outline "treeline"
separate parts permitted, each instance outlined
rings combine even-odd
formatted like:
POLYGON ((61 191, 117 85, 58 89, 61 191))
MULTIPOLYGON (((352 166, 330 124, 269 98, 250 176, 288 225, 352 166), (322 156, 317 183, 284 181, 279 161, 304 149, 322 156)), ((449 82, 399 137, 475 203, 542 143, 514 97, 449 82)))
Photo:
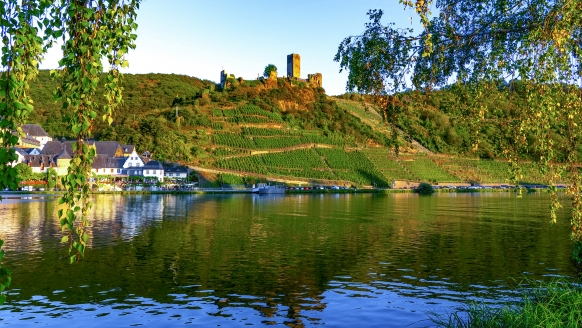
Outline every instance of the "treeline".
MULTIPOLYGON (((505 157, 504 151, 509 150, 523 159, 536 159, 539 155, 536 150, 537 139, 532 135, 527 135, 529 147, 525 148, 519 147, 516 142, 517 131, 522 117, 527 117, 526 83, 514 80, 512 83, 502 82, 498 84, 473 87, 456 84, 440 90, 434 90, 427 94, 411 91, 384 98, 380 102, 378 97, 353 94, 344 94, 341 98, 380 104, 382 109, 376 109, 406 134, 433 152, 455 155, 474 156, 487 159, 505 157)), ((549 127, 548 132, 558 146, 556 160, 563 161, 565 152, 560 150, 559 146, 566 143, 561 141, 567 139, 563 118, 557 117, 549 127)), ((582 147, 578 145, 578 161, 582 162, 582 147)))

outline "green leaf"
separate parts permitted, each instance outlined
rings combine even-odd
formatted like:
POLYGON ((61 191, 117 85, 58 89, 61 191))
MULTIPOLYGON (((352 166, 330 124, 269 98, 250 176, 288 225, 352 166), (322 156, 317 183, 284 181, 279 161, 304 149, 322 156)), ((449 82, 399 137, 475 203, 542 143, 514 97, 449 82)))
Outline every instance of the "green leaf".
POLYGON ((69 240, 69 236, 63 236, 61 240, 61 243, 67 243, 69 240))

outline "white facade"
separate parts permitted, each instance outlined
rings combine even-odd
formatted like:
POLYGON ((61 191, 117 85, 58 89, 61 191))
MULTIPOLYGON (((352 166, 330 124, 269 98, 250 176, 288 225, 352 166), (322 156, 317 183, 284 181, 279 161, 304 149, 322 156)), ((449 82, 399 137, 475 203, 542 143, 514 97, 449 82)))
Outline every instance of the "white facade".
POLYGON ((8 164, 11 165, 13 167, 20 163, 24 162, 25 158, 23 154, 19 150, 15 150, 15 152, 17 156, 17 160, 14 161, 8 164))
POLYGON ((165 177, 168 178, 172 179, 173 178, 183 179, 187 178, 188 175, 187 172, 165 172, 165 177))
POLYGON ((48 136, 29 136, 39 141, 40 143, 40 149, 42 150, 46 144, 48 142, 53 140, 53 138, 48 136))
POLYGON ((97 168, 99 169, 92 168, 92 173, 94 173, 97 175, 108 175, 112 176, 121 175, 123 170, 124 169, 118 168, 97 168))
POLYGON ((132 153, 128 156, 123 166, 124 169, 128 169, 134 167, 142 167, 144 166, 144 162, 136 152, 134 148, 132 153))
POLYGON ((164 170, 162 169, 143 169, 143 176, 147 178, 154 178, 154 177, 158 179, 158 181, 162 182, 164 179, 164 170))

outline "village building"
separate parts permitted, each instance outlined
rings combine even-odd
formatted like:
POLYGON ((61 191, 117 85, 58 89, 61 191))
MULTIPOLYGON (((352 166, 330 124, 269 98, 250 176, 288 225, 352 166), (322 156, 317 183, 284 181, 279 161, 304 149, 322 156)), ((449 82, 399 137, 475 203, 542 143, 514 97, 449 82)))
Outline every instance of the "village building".
POLYGON ((18 146, 22 148, 38 148, 42 149, 46 144, 48 142, 54 140, 40 125, 36 124, 24 124, 21 128, 25 136, 20 136, 19 139, 18 146))
MULTIPOLYGON (((134 145, 122 145, 116 141, 88 141, 88 144, 95 147, 96 153, 92 166, 92 173, 97 176, 108 176, 114 178, 141 177, 148 179, 164 180, 164 168, 160 162, 151 160, 151 153, 147 151, 143 154, 139 155, 134 145)), ((18 147, 13 148, 18 158, 10 164, 14 166, 22 162, 32 168, 32 173, 46 173, 49 168, 54 168, 58 175, 65 175, 74 153, 73 148, 74 141, 66 141, 63 137, 62 141, 54 140, 38 124, 27 124, 22 126, 22 130, 27 136, 20 136, 18 147)))
POLYGON ((144 165, 140 167, 130 167, 126 170, 128 175, 132 177, 156 178, 159 182, 164 181, 164 169, 161 163, 157 161, 150 160, 149 162, 144 165))
POLYGON ((175 180, 179 179, 182 180, 187 180, 189 175, 188 168, 181 166, 164 166, 164 176, 166 180, 170 179, 175 180))

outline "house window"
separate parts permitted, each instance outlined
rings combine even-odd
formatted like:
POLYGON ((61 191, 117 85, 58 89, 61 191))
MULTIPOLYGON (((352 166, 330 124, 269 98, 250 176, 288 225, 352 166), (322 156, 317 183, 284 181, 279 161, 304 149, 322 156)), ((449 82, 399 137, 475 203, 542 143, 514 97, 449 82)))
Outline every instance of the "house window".
POLYGON ((114 173, 114 170, 112 169, 110 169, 110 173, 114 173))
POLYGON ((169 173, 169 176, 173 176, 173 173, 169 173))
POLYGON ((149 170, 146 170, 146 174, 149 174, 149 170))
POLYGON ((117 173, 121 173, 121 169, 117 169, 117 173))
POLYGON ((153 174, 155 175, 157 171, 155 170, 153 170, 153 174))

